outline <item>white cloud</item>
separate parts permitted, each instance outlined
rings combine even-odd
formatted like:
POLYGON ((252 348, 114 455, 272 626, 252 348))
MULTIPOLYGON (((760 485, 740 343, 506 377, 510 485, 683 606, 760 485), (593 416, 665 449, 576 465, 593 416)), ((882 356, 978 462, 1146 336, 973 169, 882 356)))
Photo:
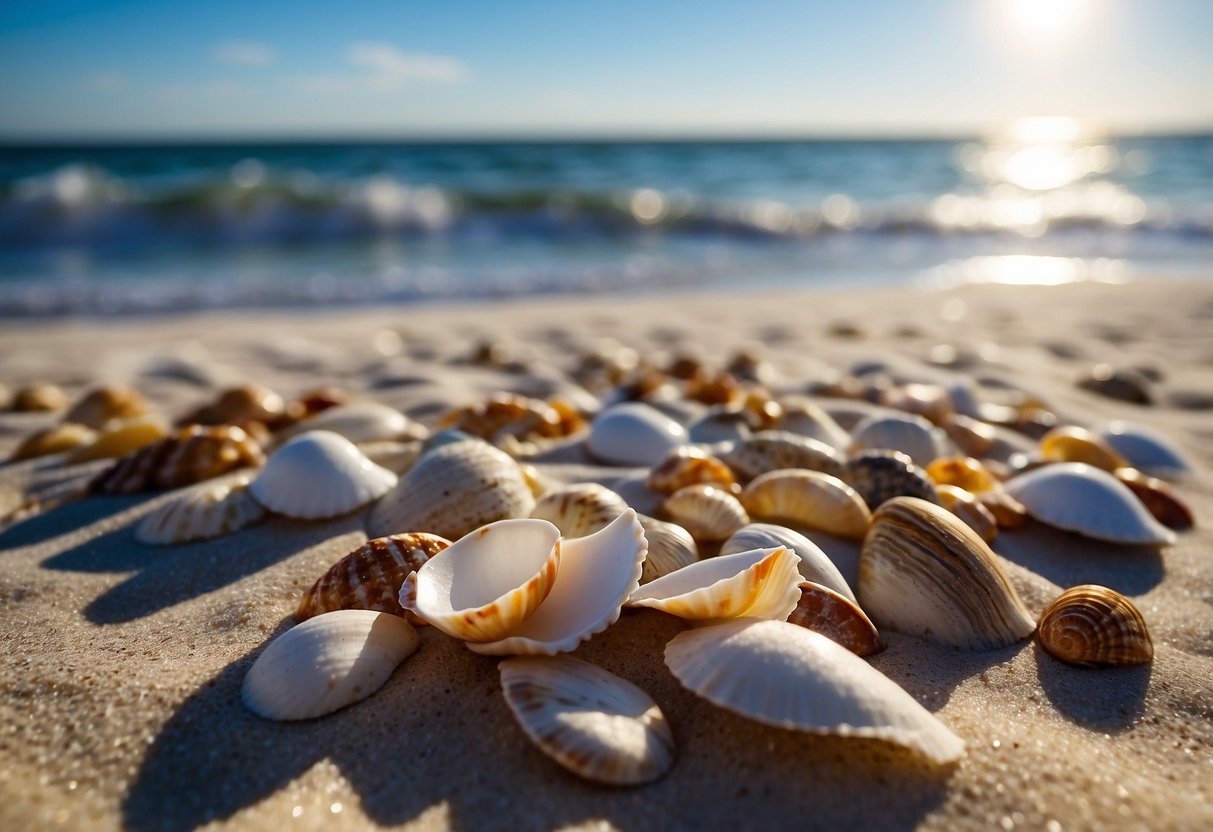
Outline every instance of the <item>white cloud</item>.
POLYGON ((277 61, 277 53, 270 45, 259 42, 243 40, 221 42, 212 51, 212 58, 219 63, 244 66, 263 66, 272 64, 277 61))
POLYGON ((302 79, 305 86, 316 92, 333 92, 363 90, 382 92, 394 91, 416 83, 455 83, 467 77, 468 71, 465 65, 456 58, 422 53, 407 53, 390 44, 381 42, 359 42, 348 45, 345 54, 347 61, 354 66, 360 68, 360 72, 342 75, 325 75, 309 76, 302 79))
POLYGON ((124 75, 114 72, 100 72, 89 76, 86 80, 86 86, 92 91, 109 94, 113 94, 123 91, 128 86, 128 79, 124 75))

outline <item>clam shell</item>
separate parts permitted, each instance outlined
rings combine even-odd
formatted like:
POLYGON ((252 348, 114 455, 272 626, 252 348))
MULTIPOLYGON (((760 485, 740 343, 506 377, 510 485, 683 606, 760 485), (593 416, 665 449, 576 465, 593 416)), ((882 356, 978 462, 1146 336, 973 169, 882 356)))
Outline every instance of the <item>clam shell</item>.
POLYGON ((290 440, 271 455, 262 471, 250 485, 251 494, 264 506, 272 511, 297 519, 317 519, 334 517, 354 510, 382 496, 397 483, 397 475, 369 461, 347 438, 327 431, 309 431, 290 440))
POLYGON ((1133 468, 1119 468, 1114 473, 1116 479, 1126 485, 1142 503, 1154 518, 1168 528, 1181 530, 1191 528, 1195 523, 1192 511, 1184 501, 1179 498, 1164 480, 1148 476, 1133 468))
POLYGON ((419 458, 423 450, 423 444, 421 440, 377 440, 358 444, 359 450, 374 463, 400 476, 407 472, 419 458))
POLYGON ((816 404, 806 400, 783 400, 783 414, 778 423, 778 430, 792 433, 814 439, 840 451, 846 449, 851 443, 850 434, 841 427, 834 418, 816 404))
POLYGON ((536 501, 531 517, 547 520, 555 525, 564 537, 582 537, 603 528, 629 508, 628 504, 619 494, 597 483, 576 483, 549 492, 536 501))
POLYGON ((947 457, 936 459, 926 466, 925 471, 936 485, 952 485, 974 494, 978 494, 1002 487, 1001 483, 981 461, 970 457, 947 457))
POLYGON ((294 426, 286 435, 295 436, 308 432, 321 430, 338 434, 355 443, 369 442, 383 440, 404 440, 425 438, 427 431, 394 408, 374 401, 360 401, 328 408, 294 426))
POLYGON ((1007 646, 1031 635, 1035 624, 1010 582, 993 551, 970 528, 940 506, 913 498, 895 498, 877 510, 860 554, 858 592, 860 605, 879 625, 948 646, 971 650, 986 650, 1007 646))
POLYGON ((371 512, 368 523, 368 532, 376 537, 412 530, 426 531, 454 540, 483 525, 497 520, 528 516, 535 506, 535 500, 518 464, 505 453, 480 439, 450 437, 450 441, 443 439, 427 450, 400 480, 395 488, 383 497, 371 512))
POLYGON ((885 646, 879 637, 877 629, 867 616, 854 602, 825 586, 809 581, 804 581, 799 585, 801 596, 796 607, 787 618, 788 622, 808 629, 823 635, 859 656, 864 657, 881 652, 885 646))
POLYGON ((296 613, 297 620, 302 621, 320 614, 339 609, 366 609, 407 617, 415 624, 424 622, 405 613, 398 600, 398 593, 406 578, 432 557, 450 546, 450 541, 436 535, 419 532, 395 535, 370 540, 332 565, 303 596, 296 613))
POLYGON ((108 385, 91 389, 75 402, 62 417, 63 421, 81 424, 100 430, 111 420, 137 417, 150 411, 150 406, 141 394, 129 387, 118 385, 108 385))
POLYGON ((1041 437, 1039 445, 1041 456, 1046 460, 1057 462, 1080 462, 1092 465, 1109 472, 1128 465, 1127 461, 1110 446, 1095 434, 1080 427, 1070 425, 1056 427, 1041 437))
POLYGON ((937 490, 941 505, 976 532, 987 543, 992 545, 998 533, 998 523, 993 513, 971 493, 954 485, 938 485, 937 490))
POLYGON ((730 450, 720 456, 742 482, 746 482, 766 472, 779 469, 805 469, 821 471, 834 476, 841 476, 844 460, 841 454, 832 447, 817 440, 784 431, 764 431, 737 442, 730 450))
POLYGON ((652 781, 667 773, 676 755, 672 733, 663 713, 649 695, 631 683, 600 668, 568 656, 547 657, 513 657, 499 663, 504 698, 520 726, 540 750, 573 774, 591 781, 613 785, 637 785, 652 781))
POLYGON ((649 607, 689 620, 710 620, 744 617, 785 619, 795 607, 800 595, 798 586, 801 579, 796 567, 798 556, 790 549, 781 546, 769 549, 759 549, 701 560, 653 581, 634 591, 626 604, 634 607, 649 607))
POLYGON ((488 524, 463 537, 425 562, 417 572, 409 574, 399 591, 399 602, 402 608, 450 635, 465 641, 493 642, 509 634, 537 610, 552 589, 563 554, 559 530, 548 521, 533 519, 507 519, 488 524))
POLYGON ((190 425, 117 461, 90 482, 89 489, 92 493, 111 494, 128 494, 183 487, 243 468, 256 468, 264 464, 265 458, 259 444, 252 440, 243 429, 233 426, 207 427, 190 425))
POLYGON ((751 523, 739 530, 722 545, 720 554, 725 555, 757 549, 784 546, 794 551, 800 559, 797 566, 802 578, 824 585, 854 602, 854 594, 834 563, 817 545, 798 532, 783 526, 763 523, 751 523))
POLYGON ((553 655, 574 650, 583 641, 604 630, 617 620, 626 599, 638 586, 647 547, 644 531, 634 510, 629 509, 605 528, 589 536, 562 540, 563 553, 558 574, 549 595, 534 614, 516 627, 502 641, 467 644, 472 651, 486 655, 529 654, 553 655))
POLYGON ((665 650, 665 663, 683 686, 720 707, 770 726, 811 733, 873 738, 905 746, 942 765, 961 758, 965 744, 900 687, 856 655, 818 633, 785 622, 743 619, 683 632, 671 640, 665 650))
POLYGON ((973 457, 983 457, 993 449, 999 437, 993 427, 975 418, 960 414, 954 414, 940 425, 951 441, 964 453, 973 457))
POLYGON ((135 530, 135 538, 141 542, 154 545, 168 545, 218 537, 240 530, 260 520, 266 512, 249 493, 248 486, 253 476, 252 472, 242 471, 231 475, 203 482, 188 489, 141 520, 135 530))
POLYGON ((800 469, 788 469, 768 472, 752 480, 745 488, 740 497, 742 504, 751 516, 763 519, 781 519, 851 539, 862 539, 870 521, 870 511, 857 492, 838 478, 820 472, 800 469))
POLYGON ((398 665, 419 647, 418 633, 403 618, 367 610, 340 610, 315 617, 296 626, 272 642, 256 660, 245 676, 241 693, 244 706, 257 715, 270 720, 298 720, 314 718, 332 712, 370 696, 384 684, 398 665))
POLYGON ((907 455, 918 465, 924 465, 947 453, 949 444, 944 433, 925 418, 909 414, 900 414, 895 416, 875 415, 864 418, 852 430, 851 452, 880 449, 898 450, 907 455))
POLYGON ((1082 585, 1066 590, 1044 610, 1038 626, 1038 638, 1042 647, 1055 658, 1067 663, 1087 667, 1132 665, 1151 662, 1153 655, 1153 647, 1146 623, 1138 610, 1126 597, 1111 589, 1097 585, 1082 585))
POLYGON ((725 463, 700 448, 688 445, 676 449, 668 454, 662 461, 652 468, 645 481, 647 487, 656 492, 669 495, 686 486, 698 484, 708 484, 736 494, 740 490, 732 471, 725 463))
POLYGON ((681 489, 668 497, 662 504, 662 510, 672 521, 684 527, 697 541, 704 542, 722 541, 749 522, 749 517, 739 500, 731 494, 709 485, 692 485, 681 489))
POLYGON ((626 402, 606 408, 592 421, 586 449, 596 458, 605 463, 617 465, 651 466, 675 448, 688 441, 687 431, 679 423, 649 405, 637 402, 626 402))
POLYGON ((37 383, 20 388, 14 392, 11 404, 11 409, 16 412, 48 412, 61 410, 67 406, 68 402, 67 395, 58 386, 47 383, 37 383))
POLYGON ((62 423, 29 435, 19 443, 10 456, 8 461, 13 462, 61 453, 86 446, 94 441, 97 435, 96 431, 86 426, 74 423, 62 423))
POLYGON ((125 456, 167 436, 168 432, 167 423, 161 418, 151 414, 127 419, 112 421, 101 431, 91 443, 76 448, 67 456, 67 463, 72 464, 100 459, 117 458, 125 456))
POLYGON ((733 409, 716 406, 690 424, 688 434, 690 442, 712 444, 720 442, 731 442, 743 440, 753 435, 745 414, 733 409))
POLYGON ((1166 479, 1181 479, 1190 475, 1193 470, 1182 450, 1164 435, 1146 426, 1124 421, 1112 421, 1094 431, 1133 467, 1147 474, 1166 479))
POLYGON ((643 515, 638 515, 648 543, 648 550, 643 566, 640 584, 645 584, 699 560, 699 554, 697 544, 689 532, 680 526, 643 515))
POLYGON ((1044 523, 1096 539, 1125 544, 1170 545, 1176 542, 1175 534, 1155 520, 1128 488, 1109 473, 1082 463, 1056 463, 1010 479, 1005 485, 1007 493, 1022 504, 1031 516, 1044 523))
POLYGON ((840 478, 858 492, 870 509, 875 510, 887 500, 901 496, 915 497, 932 502, 938 502, 938 496, 930 478, 923 469, 914 464, 910 457, 898 451, 874 450, 862 452, 848 461, 840 478))

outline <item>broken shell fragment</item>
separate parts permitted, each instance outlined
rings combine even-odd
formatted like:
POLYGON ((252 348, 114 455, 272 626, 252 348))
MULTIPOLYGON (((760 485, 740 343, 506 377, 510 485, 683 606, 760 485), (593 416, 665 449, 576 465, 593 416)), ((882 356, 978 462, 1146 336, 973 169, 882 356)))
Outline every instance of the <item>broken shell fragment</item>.
POLYGON ((234 426, 205 427, 191 426, 176 431, 163 439, 146 446, 119 460, 92 480, 89 485, 89 492, 103 494, 128 494, 176 488, 196 483, 244 468, 258 468, 264 464, 265 458, 260 446, 241 428, 234 426))
POLYGON ((848 461, 840 478, 858 492, 870 509, 874 511, 887 500, 900 496, 917 497, 937 504, 938 496, 930 477, 905 454, 898 451, 886 450, 871 450, 860 453, 848 461))
POLYGON ((844 459, 841 453, 823 442, 807 437, 785 431, 763 431, 735 442, 732 448, 720 456, 721 460, 732 469, 739 480, 746 482, 766 472, 779 469, 806 469, 819 471, 835 476, 842 476, 844 459))
POLYGON ((188 489, 141 520, 135 530, 135 538, 141 542, 154 545, 168 545, 215 538, 240 530, 260 520, 265 514, 264 508, 249 494, 248 487, 253 475, 250 471, 241 471, 231 475, 202 482, 188 489))
POLYGON ((802 596, 786 621, 824 635, 859 656, 864 657, 881 652, 885 647, 875 626, 867 616, 854 602, 825 586, 809 581, 803 581, 799 586, 802 596))
POLYGON ((699 554, 697 544, 689 532, 680 526, 643 515, 638 516, 648 542, 648 551, 643 564, 641 584, 645 584, 699 560, 699 554))
POLYGON ((1138 610, 1126 597, 1111 589, 1097 585, 1082 585, 1066 590, 1045 609, 1039 623, 1038 638, 1043 648, 1057 659, 1070 664, 1087 667, 1132 665, 1151 662, 1153 655, 1153 647, 1146 623, 1138 610))
POLYGON ((345 437, 328 431, 309 431, 290 440, 271 455, 262 471, 250 485, 251 494, 264 506, 272 511, 297 519, 318 519, 334 517, 351 511, 379 498, 397 484, 396 475, 372 462, 345 437))
POLYGON ((626 402, 609 407, 597 415, 591 424, 587 444, 588 451, 596 458, 608 464, 642 466, 651 466, 675 448, 688 441, 687 433, 684 427, 657 409, 640 402, 626 402))
POLYGON ((723 543, 720 555, 734 554, 751 550, 784 546, 792 550, 800 559, 797 567, 803 579, 824 585, 854 602, 854 593, 836 566, 820 547, 798 532, 783 526, 763 523, 751 523, 741 529, 723 543))
POLYGON ((785 469, 767 472, 752 480, 744 489, 740 498, 743 506, 752 517, 783 520, 850 539, 862 539, 870 521, 870 510, 855 490, 838 478, 820 472, 801 469, 785 469))
POLYGON ((530 517, 551 521, 565 537, 582 537, 603 528, 629 508, 628 504, 619 494, 597 483, 588 482, 574 484, 555 489, 537 500, 530 517))
POLYGON ((759 549, 701 560, 647 584, 632 593, 626 605, 636 607, 650 607, 682 618, 699 621, 741 617, 786 619, 798 602, 800 577, 796 567, 798 555, 783 546, 770 549, 759 549))
POLYGON ((691 485, 683 488, 668 497, 662 504, 662 510, 674 522, 688 530, 697 542, 714 542, 724 540, 749 522, 749 517, 739 500, 731 494, 709 485, 691 485))

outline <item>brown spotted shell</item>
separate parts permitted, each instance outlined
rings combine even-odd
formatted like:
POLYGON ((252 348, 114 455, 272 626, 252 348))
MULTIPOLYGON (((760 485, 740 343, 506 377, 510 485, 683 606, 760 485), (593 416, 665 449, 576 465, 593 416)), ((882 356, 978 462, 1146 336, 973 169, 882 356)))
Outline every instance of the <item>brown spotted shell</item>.
POLYGON ((762 431, 752 436, 737 441, 731 449, 720 457, 732 470, 740 481, 746 482, 768 471, 789 468, 816 470, 835 476, 842 477, 844 462, 842 455, 832 447, 820 441, 785 431, 762 431))
POLYGON ((586 482, 572 484, 549 491, 537 500, 530 514, 532 518, 548 520, 558 528, 563 536, 572 538, 585 536, 604 528, 628 509, 628 504, 619 494, 598 483, 586 482))
POLYGON ((255 468, 264 465, 265 458, 261 448, 243 429, 235 426, 204 427, 192 426, 184 428, 121 459, 93 479, 89 486, 90 492, 100 494, 129 494, 175 488, 199 482, 242 468, 255 468))
POLYGON ((670 452, 662 461, 652 468, 646 479, 646 486, 653 491, 668 495, 686 486, 697 484, 714 485, 735 494, 740 490, 733 472, 724 462, 695 446, 685 445, 670 452))
POLYGON ((848 461, 840 478, 858 492, 870 509, 875 510, 887 500, 897 497, 914 497, 934 503, 939 502, 935 487, 927 473, 913 462, 909 456, 898 451, 877 449, 861 452, 848 461))
POLYGON ((114 385, 95 388, 85 394, 73 404, 63 416, 64 421, 82 424, 97 429, 103 428, 111 419, 136 417, 150 411, 150 406, 143 396, 133 389, 125 386, 114 385))
POLYGON ((881 652, 885 647, 874 624, 858 606, 846 597, 829 588, 810 581, 804 581, 799 585, 801 596, 796 608, 788 618, 788 622, 818 632, 862 657, 881 652))
POLYGON ((1138 610, 1126 597, 1111 589, 1097 585, 1083 585, 1068 589, 1049 605, 1042 615, 1038 627, 1038 637, 1042 647, 1057 659, 1067 663, 1087 667, 1131 665, 1151 662, 1153 655, 1153 647, 1146 623, 1138 610))

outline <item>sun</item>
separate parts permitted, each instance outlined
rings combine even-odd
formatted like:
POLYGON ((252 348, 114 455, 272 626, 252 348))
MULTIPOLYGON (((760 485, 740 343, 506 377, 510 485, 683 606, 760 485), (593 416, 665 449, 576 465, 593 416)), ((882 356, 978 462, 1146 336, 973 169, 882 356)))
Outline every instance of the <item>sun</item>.
POLYGON ((1004 16, 1028 40, 1041 43, 1062 40, 1079 28, 1090 9, 1090 0, 1002 0, 1004 16))

